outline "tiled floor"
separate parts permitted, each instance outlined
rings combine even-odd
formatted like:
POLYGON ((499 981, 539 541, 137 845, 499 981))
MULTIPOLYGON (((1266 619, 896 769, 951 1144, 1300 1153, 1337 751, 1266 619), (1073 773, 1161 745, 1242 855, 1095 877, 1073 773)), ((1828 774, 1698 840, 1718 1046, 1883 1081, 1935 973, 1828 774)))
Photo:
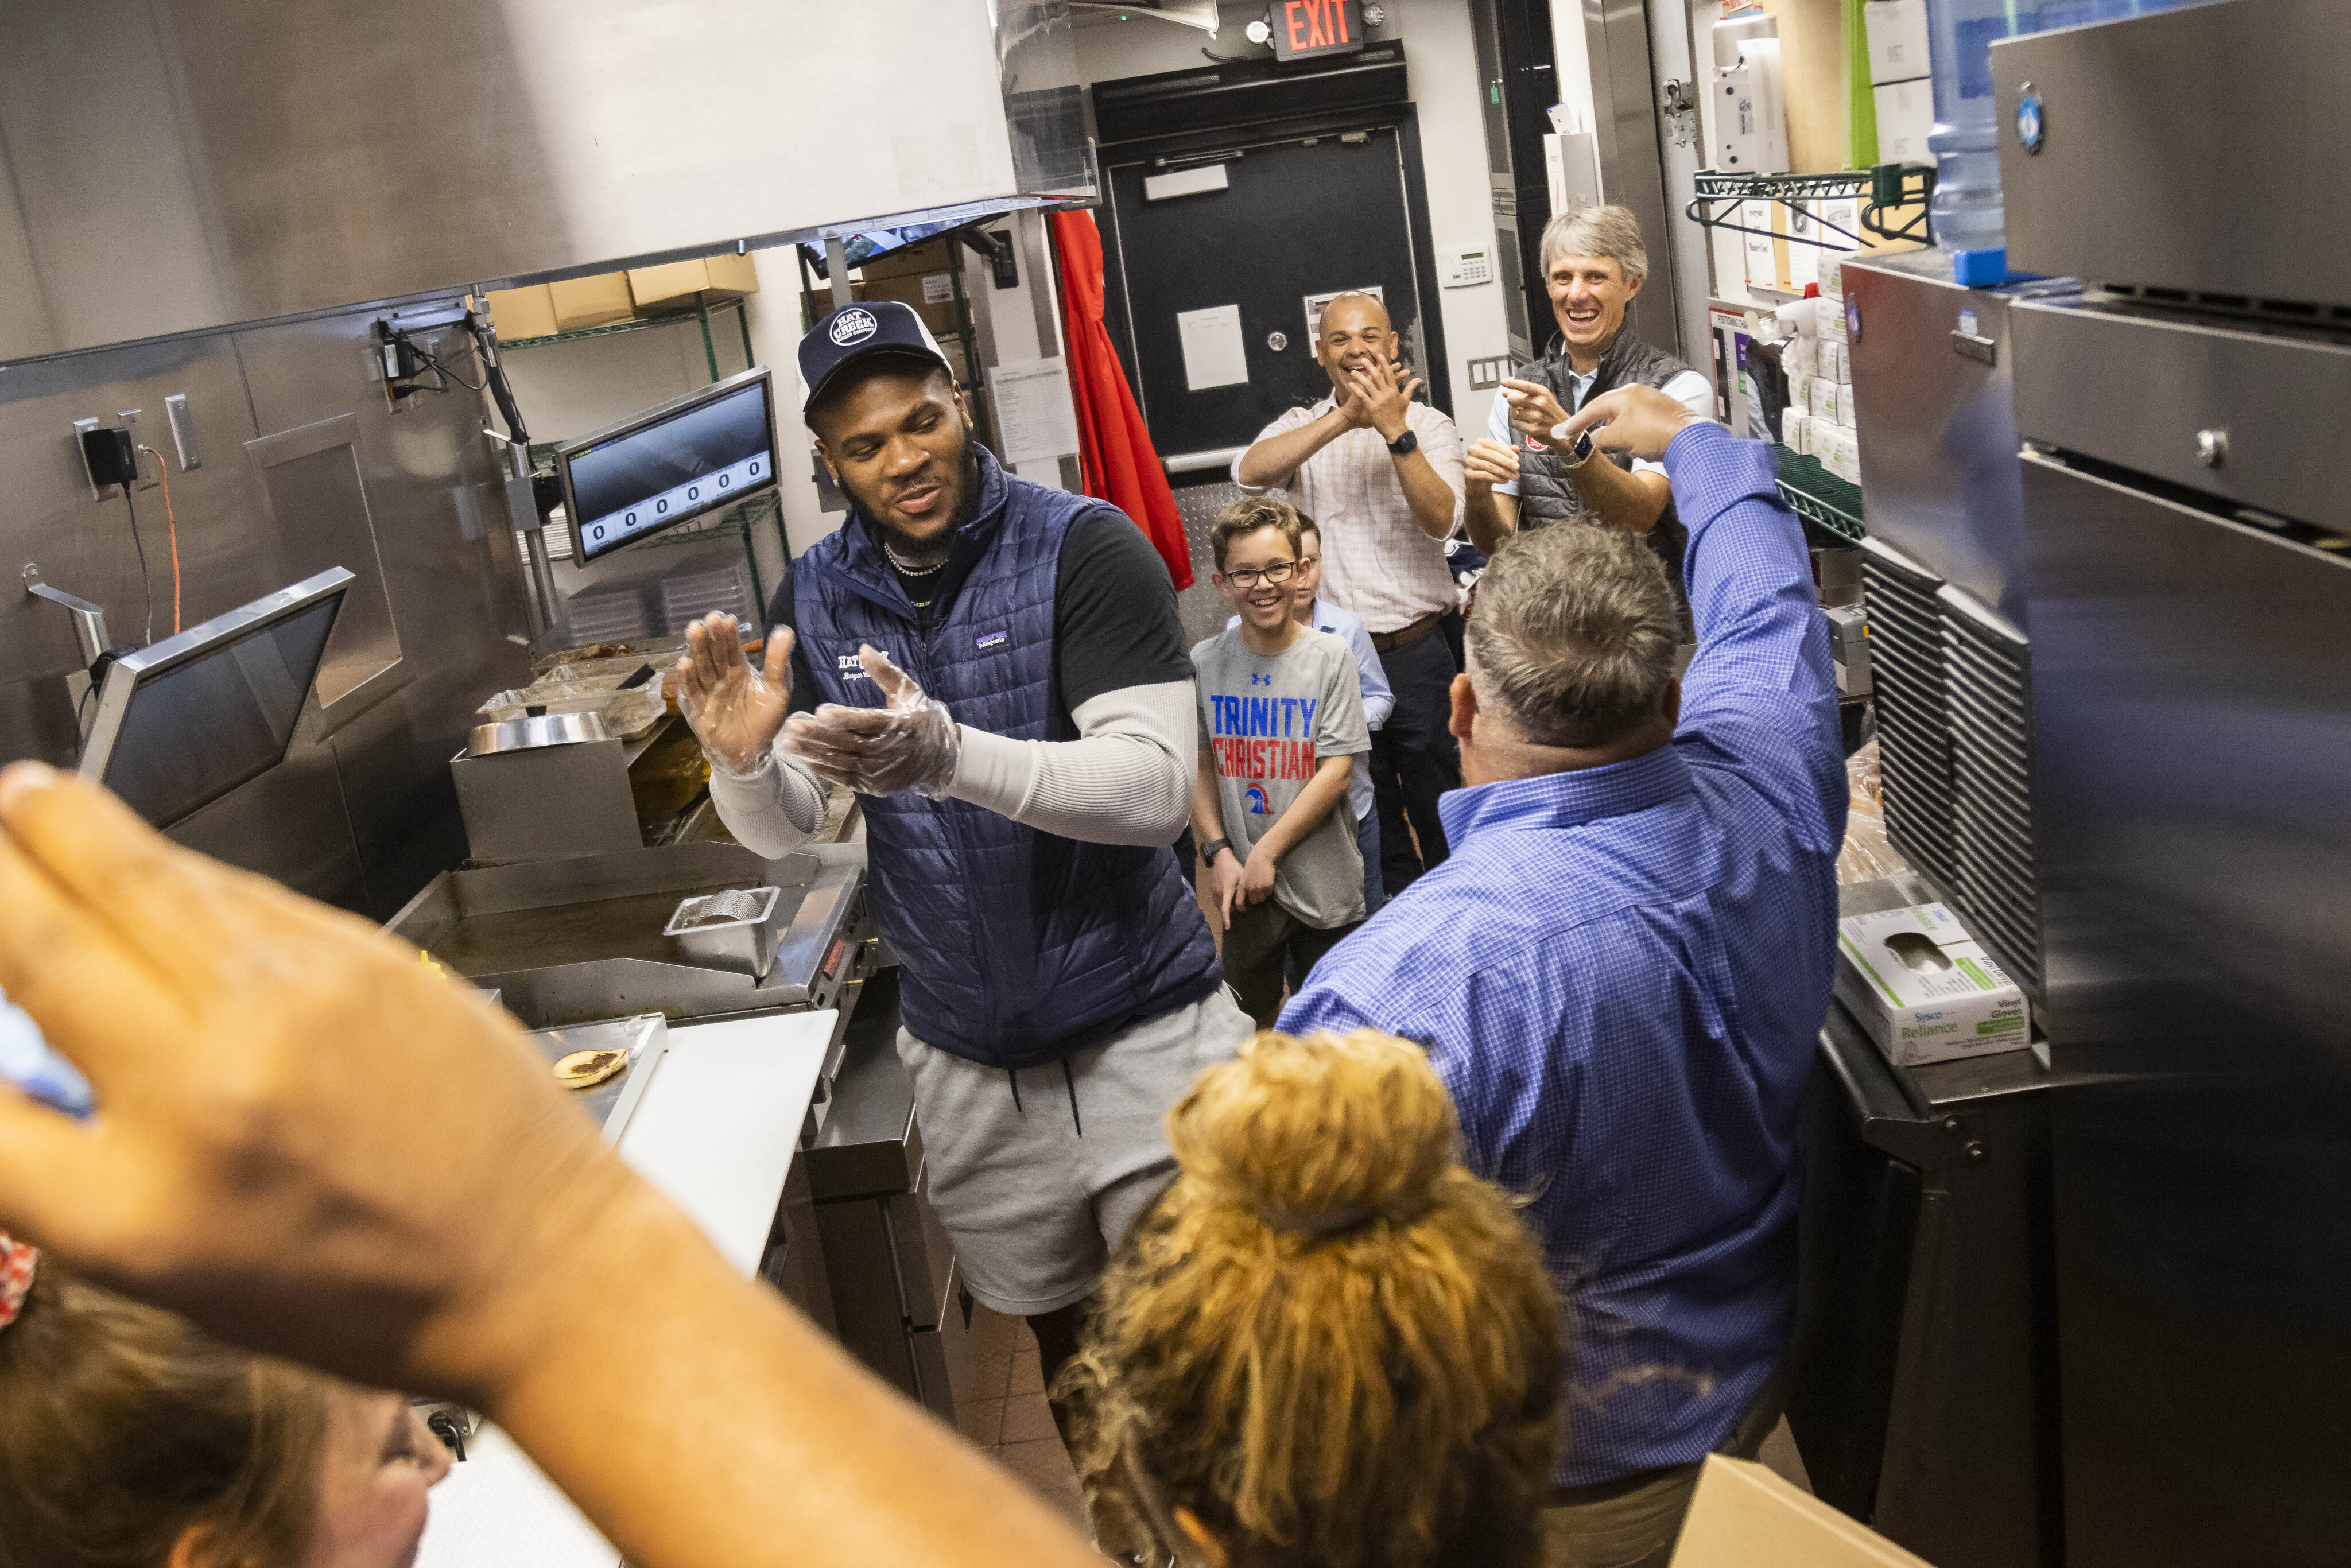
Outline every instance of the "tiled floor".
POLYGON ((1045 1395, 1039 1351, 1025 1322, 975 1306, 972 1320, 975 1375, 969 1382, 975 1396, 957 1404, 958 1423, 963 1432, 1083 1527, 1084 1516, 1078 1479, 1055 1427, 1045 1395))

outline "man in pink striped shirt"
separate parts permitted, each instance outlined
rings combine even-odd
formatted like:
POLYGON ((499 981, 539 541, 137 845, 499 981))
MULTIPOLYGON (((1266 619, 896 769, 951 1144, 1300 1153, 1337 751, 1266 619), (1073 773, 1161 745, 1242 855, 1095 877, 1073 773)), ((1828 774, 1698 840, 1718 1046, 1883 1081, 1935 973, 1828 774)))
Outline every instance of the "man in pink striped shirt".
POLYGON ((1422 384, 1395 360, 1399 338, 1379 299, 1351 293, 1330 301, 1320 318, 1315 351, 1332 385, 1332 396, 1278 418, 1234 464, 1234 480, 1247 493, 1283 486, 1295 507, 1319 523, 1322 546, 1321 596, 1364 621, 1395 693, 1395 706, 1384 727, 1374 734, 1371 763, 1386 892, 1392 895, 1447 853, 1437 798, 1460 783, 1458 747, 1447 728, 1449 685, 1458 671, 1443 625, 1458 606, 1443 545, 1461 522, 1465 491, 1463 445, 1451 418, 1411 396, 1422 384))

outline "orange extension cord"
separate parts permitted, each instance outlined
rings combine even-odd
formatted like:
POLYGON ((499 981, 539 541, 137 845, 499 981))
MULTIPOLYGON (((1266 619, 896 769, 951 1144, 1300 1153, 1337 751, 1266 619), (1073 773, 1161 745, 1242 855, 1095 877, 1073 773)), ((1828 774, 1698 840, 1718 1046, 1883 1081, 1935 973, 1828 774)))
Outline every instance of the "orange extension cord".
POLYGON ((168 465, 162 455, 153 447, 141 444, 139 450, 153 456, 157 463, 167 516, 173 580, 173 632, 176 636, 182 629, 182 574, 176 538, 176 520, 169 490, 168 465))

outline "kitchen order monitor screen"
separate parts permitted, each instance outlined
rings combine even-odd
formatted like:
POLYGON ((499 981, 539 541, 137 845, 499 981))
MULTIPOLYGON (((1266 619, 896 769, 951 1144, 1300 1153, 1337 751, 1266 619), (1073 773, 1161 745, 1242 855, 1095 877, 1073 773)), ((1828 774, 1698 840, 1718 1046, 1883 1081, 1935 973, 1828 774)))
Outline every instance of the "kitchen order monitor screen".
POLYGON ((583 564, 640 539, 776 486, 770 378, 764 368, 753 370, 604 434, 558 449, 576 560, 583 564))

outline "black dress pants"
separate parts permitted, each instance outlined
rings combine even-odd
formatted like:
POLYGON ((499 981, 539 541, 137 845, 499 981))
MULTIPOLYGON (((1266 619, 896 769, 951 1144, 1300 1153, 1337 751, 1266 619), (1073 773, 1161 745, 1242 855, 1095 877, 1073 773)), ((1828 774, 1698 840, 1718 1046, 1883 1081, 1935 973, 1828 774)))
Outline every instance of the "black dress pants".
POLYGON ((1425 870, 1441 862, 1449 852, 1437 811, 1438 797, 1460 786, 1458 746, 1448 730, 1451 681, 1458 671, 1447 638, 1434 627, 1411 643, 1383 652, 1380 659, 1396 700, 1384 728, 1373 733, 1370 764, 1379 820, 1383 883, 1389 896, 1395 896, 1425 870))

